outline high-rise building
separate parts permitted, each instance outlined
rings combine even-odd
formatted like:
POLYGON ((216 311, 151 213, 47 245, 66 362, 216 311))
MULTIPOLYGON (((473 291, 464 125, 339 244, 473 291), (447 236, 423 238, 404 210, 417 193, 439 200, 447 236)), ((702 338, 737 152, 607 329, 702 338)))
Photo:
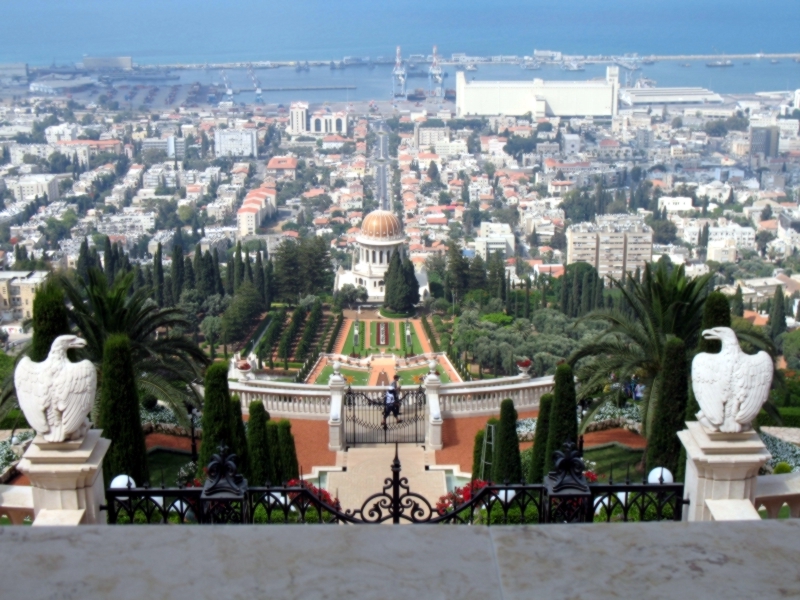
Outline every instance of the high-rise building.
POLYGON ((594 266, 602 277, 610 276, 619 279, 626 273, 635 271, 651 260, 653 235, 650 227, 645 224, 642 218, 624 215, 598 215, 594 223, 578 223, 568 228, 566 232, 568 263, 585 262, 594 266))
POLYGON ((773 126, 769 127, 752 127, 750 133, 750 156, 762 155, 766 158, 777 156, 779 143, 780 131, 778 127, 773 126))

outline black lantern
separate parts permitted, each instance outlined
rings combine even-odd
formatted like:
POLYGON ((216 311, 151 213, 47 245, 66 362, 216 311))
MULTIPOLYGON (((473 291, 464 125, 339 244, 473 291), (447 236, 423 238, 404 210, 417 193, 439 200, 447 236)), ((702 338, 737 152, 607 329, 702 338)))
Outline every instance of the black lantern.
POLYGON ((573 442, 569 441, 563 444, 563 450, 554 452, 554 468, 545 479, 545 500, 544 504, 545 516, 544 522, 551 523, 563 523, 586 522, 592 521, 592 495, 584 475, 585 467, 580 451, 573 442))

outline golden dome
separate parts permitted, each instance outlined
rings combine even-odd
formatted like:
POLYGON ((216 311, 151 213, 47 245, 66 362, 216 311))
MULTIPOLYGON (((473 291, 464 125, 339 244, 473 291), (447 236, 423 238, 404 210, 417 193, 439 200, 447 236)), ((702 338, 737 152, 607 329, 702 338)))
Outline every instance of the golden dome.
POLYGON ((376 210, 369 213, 364 219, 361 226, 361 234, 366 237, 376 239, 396 239, 403 236, 402 225, 399 219, 394 213, 384 210, 376 210))

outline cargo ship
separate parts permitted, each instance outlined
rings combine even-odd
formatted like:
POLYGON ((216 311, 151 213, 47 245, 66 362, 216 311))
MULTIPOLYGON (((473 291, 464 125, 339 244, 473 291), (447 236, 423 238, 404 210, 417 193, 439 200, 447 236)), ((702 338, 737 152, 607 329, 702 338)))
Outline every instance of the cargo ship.
POLYGON ((734 66, 733 62, 729 60, 717 60, 705 64, 708 67, 712 67, 716 68, 723 67, 730 67, 734 66))
POLYGON ((407 100, 416 102, 425 100, 427 96, 425 90, 422 88, 418 88, 413 91, 407 94, 407 100))

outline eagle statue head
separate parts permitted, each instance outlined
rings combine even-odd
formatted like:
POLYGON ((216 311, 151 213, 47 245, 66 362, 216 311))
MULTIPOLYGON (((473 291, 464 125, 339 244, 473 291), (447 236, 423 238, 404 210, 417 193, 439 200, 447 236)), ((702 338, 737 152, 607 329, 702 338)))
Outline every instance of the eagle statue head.
POLYGON ((713 328, 707 329, 702 332, 702 337, 707 340, 716 340, 721 341, 723 346, 730 345, 738 345, 738 339, 735 332, 730 327, 715 327, 713 328))
POLYGON ((74 335, 69 334, 58 336, 53 342, 49 354, 50 355, 64 356, 69 349, 77 349, 85 347, 88 343, 83 339, 74 335))

